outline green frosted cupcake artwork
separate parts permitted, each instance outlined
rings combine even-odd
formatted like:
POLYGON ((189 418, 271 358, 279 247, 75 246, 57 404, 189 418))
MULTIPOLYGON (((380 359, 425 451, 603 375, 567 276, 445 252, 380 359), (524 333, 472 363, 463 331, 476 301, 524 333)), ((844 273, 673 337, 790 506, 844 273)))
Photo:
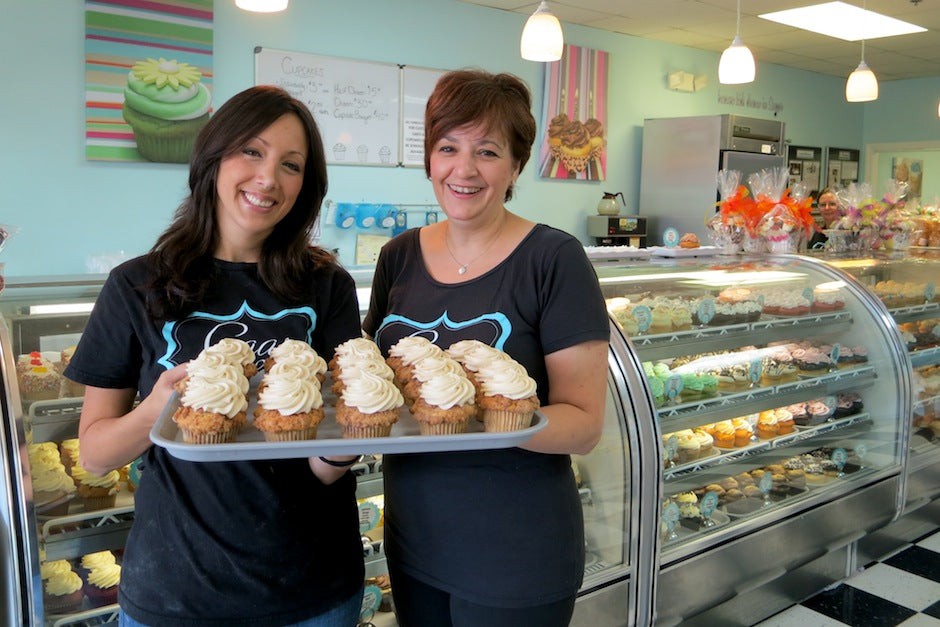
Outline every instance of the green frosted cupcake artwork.
POLYGON ((133 130, 138 152, 147 160, 156 162, 187 163, 196 137, 209 118, 211 99, 208 89, 201 82, 202 73, 192 65, 174 60, 149 58, 135 63, 128 75, 128 83, 124 90, 123 117, 133 130))

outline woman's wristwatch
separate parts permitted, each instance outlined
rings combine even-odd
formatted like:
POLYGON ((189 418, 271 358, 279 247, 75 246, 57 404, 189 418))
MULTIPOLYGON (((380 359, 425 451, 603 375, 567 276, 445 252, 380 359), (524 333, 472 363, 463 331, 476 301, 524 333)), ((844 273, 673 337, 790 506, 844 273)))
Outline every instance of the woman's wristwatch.
POLYGON ((334 467, 343 468, 351 466, 361 461, 362 457, 361 455, 351 460, 343 461, 334 461, 322 456, 317 457, 319 460, 326 464, 334 467))

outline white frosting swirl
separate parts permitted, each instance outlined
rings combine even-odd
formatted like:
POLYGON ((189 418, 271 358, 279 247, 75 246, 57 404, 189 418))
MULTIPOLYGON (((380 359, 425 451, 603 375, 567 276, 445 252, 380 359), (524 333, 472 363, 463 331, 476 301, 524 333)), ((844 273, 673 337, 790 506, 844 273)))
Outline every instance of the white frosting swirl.
POLYGON ((477 372, 477 376, 480 381, 482 392, 487 396, 503 396, 515 400, 534 396, 536 392, 536 382, 528 376, 524 367, 511 359, 492 362, 477 372))
POLYGON ((311 349, 311 350, 303 352, 289 353, 275 358, 276 360, 271 369, 271 373, 278 372, 286 368, 300 369, 309 376, 316 378, 317 375, 326 373, 327 365, 324 359, 311 349))
POLYGON ((424 382, 440 374, 450 373, 458 375, 462 378, 466 378, 464 371, 458 362, 445 353, 426 357, 414 363, 413 366, 412 376, 419 381, 424 382))
POLYGON ((80 562, 82 567, 89 570, 115 564, 116 562, 116 556, 109 550, 104 550, 83 555, 80 562))
POLYGON ((264 378, 265 386, 258 396, 258 402, 265 410, 275 410, 284 416, 303 413, 308 413, 312 410, 322 407, 323 402, 318 381, 314 379, 298 377, 288 369, 275 372, 273 368, 264 378))
POLYGON ((446 352, 458 361, 462 361, 464 356, 469 352, 477 348, 492 349, 488 345, 478 340, 470 339, 457 341, 445 350, 446 352))
POLYGON ((511 361, 508 355, 499 350, 481 343, 480 345, 473 348, 463 355, 462 363, 466 368, 472 372, 477 372, 484 368, 489 364, 504 361, 511 361))
MULTIPOLYGON (((201 377, 191 377, 182 396, 182 402, 185 406, 196 409, 221 414, 230 418, 247 409, 247 401, 243 387, 233 379, 208 379, 201 377)), ((241 380, 245 380, 245 376, 241 376, 241 380)))
POLYGON ((474 404, 475 388, 463 373, 439 372, 423 382, 420 388, 420 393, 423 400, 429 404, 446 409, 461 405, 474 404))
POLYGON ((341 366, 340 379, 344 381, 357 377, 363 372, 367 372, 380 377, 389 381, 394 380, 394 373, 384 360, 372 358, 366 358, 349 355, 341 359, 341 366))
POLYGON ((347 406, 357 408, 360 412, 369 414, 396 409, 403 405, 404 400, 398 388, 391 382, 383 378, 368 372, 361 372, 359 376, 345 381, 345 387, 342 392, 342 400, 347 406))
POLYGON ((218 353, 208 353, 204 352, 187 364, 187 375, 189 379, 187 387, 191 385, 193 380, 198 379, 209 381, 228 381, 236 385, 242 394, 248 393, 249 381, 244 375, 244 371, 241 365, 226 361, 226 357, 218 353))
POLYGON ((372 357, 382 359, 381 352, 377 345, 369 339, 360 337, 351 339, 338 345, 335 350, 335 354, 337 357, 349 355, 356 355, 360 357, 372 357))
POLYGON ((206 348, 203 352, 218 353, 222 355, 230 363, 234 363, 245 366, 254 362, 255 356, 250 346, 245 342, 236 338, 224 338, 217 343, 206 348))
POLYGON ((437 355, 441 353, 442 349, 423 337, 417 336, 409 336, 401 339, 393 346, 389 350, 390 356, 401 358, 403 364, 410 365, 423 358, 433 355, 437 355))

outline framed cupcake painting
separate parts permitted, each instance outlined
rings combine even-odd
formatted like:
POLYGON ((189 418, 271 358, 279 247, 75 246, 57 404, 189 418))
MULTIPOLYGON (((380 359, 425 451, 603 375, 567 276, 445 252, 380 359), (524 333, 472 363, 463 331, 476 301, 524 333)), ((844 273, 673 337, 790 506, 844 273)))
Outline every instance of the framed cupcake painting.
POLYGON ((569 45, 565 45, 561 60, 545 64, 544 92, 541 125, 544 130, 539 153, 539 175, 544 178, 553 178, 603 181, 606 177, 607 99, 608 52, 569 45))
POLYGON ((90 160, 187 163, 196 136, 209 117, 212 108, 213 0, 160 0, 153 2, 130 2, 126 0, 85 0, 86 158, 90 160))

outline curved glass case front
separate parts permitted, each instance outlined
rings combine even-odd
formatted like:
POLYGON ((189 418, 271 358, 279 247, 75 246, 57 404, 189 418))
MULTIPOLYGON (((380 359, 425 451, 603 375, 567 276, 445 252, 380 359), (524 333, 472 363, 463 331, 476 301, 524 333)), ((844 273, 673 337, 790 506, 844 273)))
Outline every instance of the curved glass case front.
POLYGON ((896 332, 885 322, 884 310, 863 287, 825 264, 799 257, 784 256, 728 262, 720 258, 595 265, 610 312, 632 342, 656 408, 663 482, 660 536, 663 564, 668 564, 734 536, 851 491, 875 479, 901 472, 903 426, 897 417, 909 415, 908 366, 896 332))
POLYGON ((885 306, 895 322, 908 352, 913 371, 913 406, 909 421, 910 436, 909 443, 910 455, 906 509, 928 502, 940 493, 940 392, 940 295, 936 292, 940 280, 940 250, 912 248, 905 256, 875 256, 852 259, 825 258, 827 263, 844 271, 866 285, 885 306))

